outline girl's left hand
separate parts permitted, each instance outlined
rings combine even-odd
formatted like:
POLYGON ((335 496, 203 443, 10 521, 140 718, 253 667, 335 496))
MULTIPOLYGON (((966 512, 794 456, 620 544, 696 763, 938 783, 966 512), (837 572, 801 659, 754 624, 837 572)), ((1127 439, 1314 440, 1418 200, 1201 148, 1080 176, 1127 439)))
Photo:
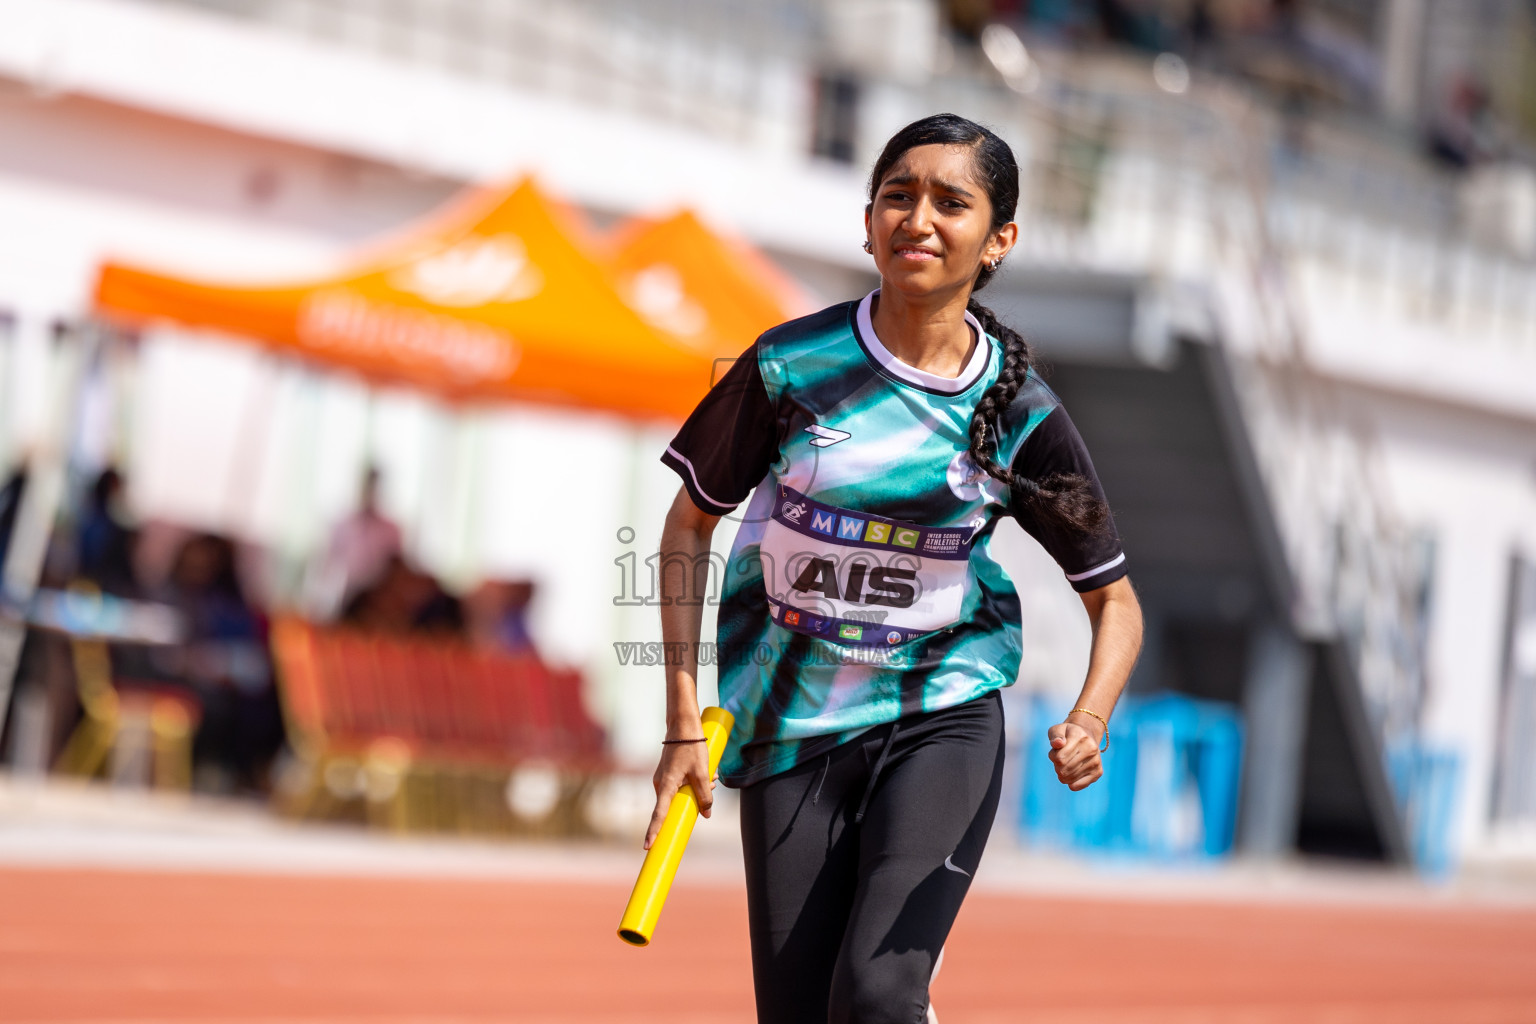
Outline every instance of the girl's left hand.
POLYGON ((1048 733, 1051 749, 1049 756, 1055 768, 1059 780, 1073 791, 1080 791, 1101 777, 1103 773, 1098 740, 1084 727, 1068 722, 1064 722, 1049 727, 1048 733))

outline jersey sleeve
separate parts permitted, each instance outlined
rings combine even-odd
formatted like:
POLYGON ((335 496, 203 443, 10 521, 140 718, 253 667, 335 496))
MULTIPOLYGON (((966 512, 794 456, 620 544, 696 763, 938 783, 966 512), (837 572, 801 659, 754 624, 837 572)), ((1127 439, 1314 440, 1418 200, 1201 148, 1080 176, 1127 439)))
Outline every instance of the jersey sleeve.
MULTIPOLYGON (((1107 585, 1125 576, 1127 571, 1120 538, 1112 516, 1107 516, 1103 525, 1094 534, 1084 535, 1026 511, 1016 517, 1024 529, 1040 543, 1062 568, 1075 591, 1086 592, 1107 585)), ((1039 481, 1054 472, 1078 474, 1086 479, 1094 494, 1103 502, 1105 495, 1083 440, 1063 407, 1057 405, 1029 435, 1015 457, 1011 467, 1014 473, 1039 481)))
POLYGON ((763 478, 778 455, 779 435, 775 404, 769 397, 759 367, 756 343, 744 352, 701 400, 662 455, 661 461, 678 473, 696 507, 717 517, 733 510, 763 478))

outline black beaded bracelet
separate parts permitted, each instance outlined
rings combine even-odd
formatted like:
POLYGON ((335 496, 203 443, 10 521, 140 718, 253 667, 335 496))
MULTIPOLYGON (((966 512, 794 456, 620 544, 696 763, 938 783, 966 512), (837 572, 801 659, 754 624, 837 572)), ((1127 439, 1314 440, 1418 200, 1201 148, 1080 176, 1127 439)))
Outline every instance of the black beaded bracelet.
POLYGON ((665 739, 661 741, 663 745, 680 744, 689 743, 708 742, 707 738, 704 737, 691 739, 665 739))

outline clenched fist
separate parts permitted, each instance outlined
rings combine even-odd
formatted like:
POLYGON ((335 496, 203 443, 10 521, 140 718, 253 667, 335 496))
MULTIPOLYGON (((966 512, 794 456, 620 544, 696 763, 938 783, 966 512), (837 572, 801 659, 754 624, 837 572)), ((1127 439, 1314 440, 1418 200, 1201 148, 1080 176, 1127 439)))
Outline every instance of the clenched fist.
POLYGON ((1103 770, 1098 738, 1085 727, 1069 722, 1064 722, 1049 727, 1048 734, 1051 750, 1049 754, 1059 780, 1073 791, 1080 791, 1101 777, 1103 770))

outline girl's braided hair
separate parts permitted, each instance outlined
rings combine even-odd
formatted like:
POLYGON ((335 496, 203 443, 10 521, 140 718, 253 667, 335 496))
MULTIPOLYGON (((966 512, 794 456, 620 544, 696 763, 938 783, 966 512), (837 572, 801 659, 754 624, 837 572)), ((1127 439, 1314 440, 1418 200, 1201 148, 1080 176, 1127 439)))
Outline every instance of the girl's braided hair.
MULTIPOLYGON (((1011 507, 1017 513, 1031 514, 1075 532, 1093 533, 1106 521, 1109 511, 1080 474, 1054 472, 1037 481, 1015 473, 997 460, 1000 419, 1026 380, 1032 363, 1027 341, 973 297, 993 278, 996 268, 981 264, 967 308, 987 333, 1003 344, 1003 359, 999 377, 980 399, 969 422, 969 454, 974 463, 1009 489, 1011 507)), ((887 142, 871 173, 869 206, 871 210, 880 184, 895 163, 907 150, 924 145, 963 145, 973 152, 976 178, 982 184, 992 205, 991 227, 995 230, 1013 220, 1020 194, 1019 171, 1011 148, 992 131, 958 115, 946 113, 927 116, 904 127, 887 142)))

